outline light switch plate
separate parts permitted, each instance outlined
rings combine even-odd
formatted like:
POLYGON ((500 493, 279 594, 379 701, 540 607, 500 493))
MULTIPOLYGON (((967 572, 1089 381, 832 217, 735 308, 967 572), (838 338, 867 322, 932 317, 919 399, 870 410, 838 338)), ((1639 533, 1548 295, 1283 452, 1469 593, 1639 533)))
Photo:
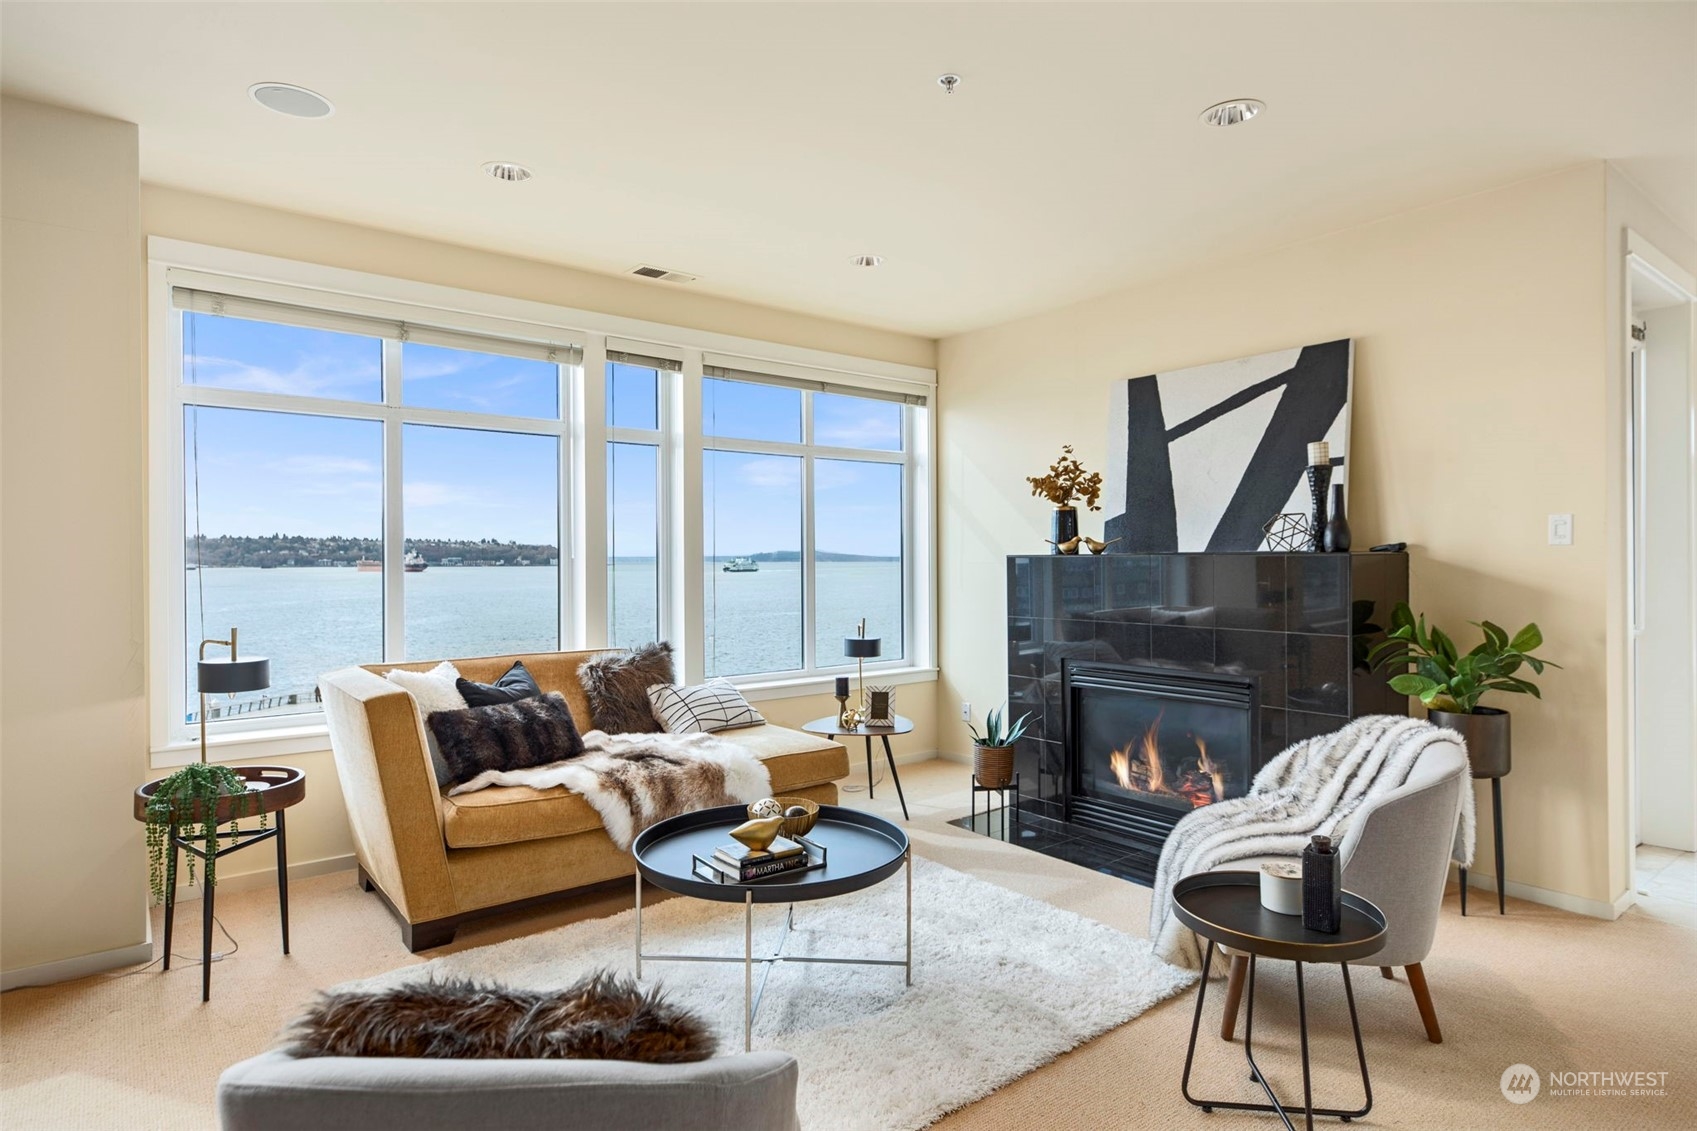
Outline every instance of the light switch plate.
POLYGON ((1552 546, 1571 546, 1573 542, 1573 517, 1571 513, 1548 514, 1548 544, 1552 546))
POLYGON ((960 707, 962 721, 971 722, 973 718, 971 705, 969 701, 962 701, 960 707))

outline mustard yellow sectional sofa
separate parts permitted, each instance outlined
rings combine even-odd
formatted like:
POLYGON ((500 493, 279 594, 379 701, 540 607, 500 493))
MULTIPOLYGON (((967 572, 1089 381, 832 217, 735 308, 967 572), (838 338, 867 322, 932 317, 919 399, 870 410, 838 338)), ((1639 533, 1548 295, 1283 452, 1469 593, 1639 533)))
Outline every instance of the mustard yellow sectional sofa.
MULTIPOLYGON (((413 953, 451 942, 459 924, 477 916, 519 908, 633 875, 632 857, 611 840, 594 809, 580 796, 563 789, 491 788, 452 798, 436 786, 423 722, 409 694, 383 674, 393 668, 427 672, 441 660, 349 667, 322 677, 320 686, 333 752, 355 842, 361 886, 379 893, 401 921, 405 944, 413 953)), ((774 794, 799 795, 828 805, 838 801, 836 782, 848 774, 847 751, 834 742, 772 724, 721 732, 719 737, 750 749, 769 767, 774 794)), ((599 650, 453 659, 463 678, 492 683, 521 659, 544 692, 562 693, 581 732, 592 729, 590 707, 577 675, 580 664, 599 650)))

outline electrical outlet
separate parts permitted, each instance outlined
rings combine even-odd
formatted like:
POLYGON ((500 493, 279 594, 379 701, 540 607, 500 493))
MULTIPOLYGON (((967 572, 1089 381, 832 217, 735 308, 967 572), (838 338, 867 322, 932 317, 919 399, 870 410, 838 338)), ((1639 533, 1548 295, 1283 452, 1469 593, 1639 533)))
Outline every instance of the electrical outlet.
POLYGON ((960 713, 962 721, 971 722, 973 717, 971 705, 969 701, 961 701, 960 713))
POLYGON ((1573 546, 1573 515, 1569 514, 1548 514, 1548 544, 1552 546, 1573 546))

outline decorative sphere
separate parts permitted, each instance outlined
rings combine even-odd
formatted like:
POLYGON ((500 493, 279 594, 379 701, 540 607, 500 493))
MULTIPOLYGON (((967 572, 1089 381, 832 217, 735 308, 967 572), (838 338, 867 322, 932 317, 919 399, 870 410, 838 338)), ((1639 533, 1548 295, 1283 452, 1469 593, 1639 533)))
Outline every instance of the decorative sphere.
POLYGON ((750 815, 755 818, 765 818, 783 816, 784 812, 783 808, 775 799, 766 798, 753 803, 749 808, 750 815))
POLYGON ((805 807, 798 805, 793 805, 783 811, 783 815, 787 818, 803 818, 808 816, 808 811, 805 807))

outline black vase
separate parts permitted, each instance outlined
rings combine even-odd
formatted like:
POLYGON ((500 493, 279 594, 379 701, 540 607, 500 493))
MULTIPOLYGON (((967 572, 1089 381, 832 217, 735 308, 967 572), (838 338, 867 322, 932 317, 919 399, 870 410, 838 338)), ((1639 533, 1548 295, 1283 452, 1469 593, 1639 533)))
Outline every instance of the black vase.
POLYGON ((1312 534, 1309 550, 1322 550, 1322 541, 1327 522, 1327 490, 1333 470, 1329 464, 1314 466, 1310 466, 1306 472, 1311 494, 1312 520, 1312 534))
POLYGON ((1324 530, 1323 547, 1326 552, 1348 552, 1351 547, 1351 531, 1345 514, 1344 493, 1344 484, 1337 484, 1332 487, 1331 514, 1324 530))
POLYGON ((1075 507, 1065 506, 1055 508, 1052 521, 1052 554, 1077 553, 1077 545, 1075 541, 1078 537, 1078 513, 1075 507), (1075 542, 1071 550, 1064 550, 1060 547, 1067 542, 1075 542))
POLYGON ((1309 846, 1305 847, 1301 856, 1303 925, 1308 930, 1330 934, 1338 933, 1341 929, 1342 907, 1341 869, 1339 856, 1329 837, 1313 836, 1309 846))

